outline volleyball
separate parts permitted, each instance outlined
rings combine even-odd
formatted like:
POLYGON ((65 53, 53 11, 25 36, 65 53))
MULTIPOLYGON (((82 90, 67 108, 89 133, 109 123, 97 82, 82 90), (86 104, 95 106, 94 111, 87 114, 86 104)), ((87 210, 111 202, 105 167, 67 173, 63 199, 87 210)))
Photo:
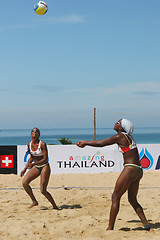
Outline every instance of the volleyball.
POLYGON ((43 1, 39 1, 34 5, 34 9, 35 13, 37 13, 39 15, 43 15, 48 11, 48 7, 46 3, 43 1))

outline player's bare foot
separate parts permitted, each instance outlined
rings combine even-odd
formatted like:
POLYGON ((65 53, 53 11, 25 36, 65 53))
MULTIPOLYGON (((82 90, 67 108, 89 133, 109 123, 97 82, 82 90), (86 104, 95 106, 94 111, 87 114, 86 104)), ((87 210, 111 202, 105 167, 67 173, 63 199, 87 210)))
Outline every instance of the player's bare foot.
POLYGON ((107 227, 106 230, 108 231, 109 230, 113 230, 113 228, 107 227))
POLYGON ((54 206, 53 209, 56 210, 62 210, 56 206, 54 206))
POLYGON ((153 228, 150 228, 149 232, 154 232, 153 228))
POLYGON ((147 231, 152 232, 154 232, 153 228, 151 228, 150 224, 146 224, 148 225, 144 225, 144 229, 147 231))
POLYGON ((33 203, 28 207, 29 209, 35 206, 38 206, 38 202, 37 201, 33 201, 35 202, 31 202, 33 203))

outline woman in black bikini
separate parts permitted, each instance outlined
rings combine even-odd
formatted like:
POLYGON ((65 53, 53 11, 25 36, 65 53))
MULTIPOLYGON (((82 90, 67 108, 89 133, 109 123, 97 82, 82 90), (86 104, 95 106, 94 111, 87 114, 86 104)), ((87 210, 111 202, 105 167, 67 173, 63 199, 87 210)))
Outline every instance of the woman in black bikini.
POLYGON ((47 186, 49 181, 50 173, 50 167, 48 161, 48 152, 46 144, 43 141, 39 140, 40 134, 40 130, 37 128, 33 128, 31 132, 32 141, 27 145, 28 149, 29 154, 30 152, 30 157, 27 164, 20 174, 21 178, 25 173, 28 168, 29 170, 26 175, 25 175, 22 183, 24 188, 26 192, 30 197, 32 201, 32 205, 28 208, 31 208, 38 205, 38 202, 35 197, 29 184, 30 182, 39 176, 40 176, 40 188, 41 192, 48 200, 52 205, 54 210, 55 209, 59 209, 58 208, 54 200, 51 195, 47 190, 47 186))
POLYGON ((103 147, 108 145, 117 144, 123 154, 124 162, 124 168, 117 180, 112 197, 112 203, 110 213, 109 223, 107 229, 108 230, 113 230, 117 214, 119 210, 120 200, 123 194, 128 190, 128 200, 131 205, 134 209, 137 214, 144 225, 145 230, 153 231, 148 222, 144 214, 143 210, 141 206, 137 201, 137 194, 138 192, 140 179, 142 178, 143 172, 142 168, 140 165, 139 156, 136 144, 132 136, 133 130, 133 124, 129 120, 125 119, 120 119, 114 126, 114 130, 117 131, 117 134, 109 138, 104 140, 88 141, 81 141, 76 143, 78 147, 84 148, 86 145, 96 147, 103 147))

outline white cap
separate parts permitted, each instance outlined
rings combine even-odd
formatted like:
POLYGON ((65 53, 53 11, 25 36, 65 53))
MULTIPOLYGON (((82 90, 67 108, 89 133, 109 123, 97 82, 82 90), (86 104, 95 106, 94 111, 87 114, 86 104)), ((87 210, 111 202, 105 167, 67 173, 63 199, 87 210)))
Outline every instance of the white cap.
POLYGON ((132 122, 126 119, 122 119, 121 122, 121 126, 128 135, 132 135, 133 133, 134 127, 132 122))

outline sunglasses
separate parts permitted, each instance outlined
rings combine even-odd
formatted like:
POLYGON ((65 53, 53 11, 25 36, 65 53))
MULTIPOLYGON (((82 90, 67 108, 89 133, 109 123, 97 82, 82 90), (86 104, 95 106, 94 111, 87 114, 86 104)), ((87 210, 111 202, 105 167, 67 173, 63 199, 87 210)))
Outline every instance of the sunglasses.
POLYGON ((39 133, 39 130, 33 129, 31 132, 39 133))

